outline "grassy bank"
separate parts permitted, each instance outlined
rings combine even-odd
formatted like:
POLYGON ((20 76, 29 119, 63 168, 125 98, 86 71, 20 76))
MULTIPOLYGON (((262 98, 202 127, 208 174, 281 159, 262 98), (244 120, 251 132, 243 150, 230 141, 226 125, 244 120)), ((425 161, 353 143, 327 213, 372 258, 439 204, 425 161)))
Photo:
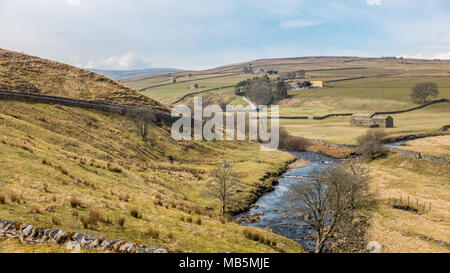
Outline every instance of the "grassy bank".
POLYGON ((374 212, 372 222, 368 234, 368 240, 378 241, 382 246, 382 252, 449 252, 449 249, 427 238, 437 239, 450 243, 450 217, 448 209, 450 205, 450 167, 434 163, 402 157, 394 153, 383 159, 376 160, 368 164, 372 178, 370 186, 371 191, 375 192, 378 206, 374 212), (431 212, 428 208, 423 214, 394 208, 389 204, 389 200, 403 198, 404 202, 409 199, 414 205, 417 201, 421 207, 424 203, 431 204, 431 212))
POLYGON ((8 219, 38 226, 55 227, 69 231, 85 232, 104 237, 146 244, 151 247, 162 247, 204 252, 234 251, 239 252, 301 252, 302 248, 296 243, 267 230, 241 226, 216 217, 218 205, 215 200, 204 198, 204 186, 210 177, 210 170, 225 160, 232 162, 242 180, 239 186, 239 201, 233 205, 232 210, 242 210, 253 202, 262 189, 266 189, 272 185, 271 174, 278 173, 293 157, 283 152, 261 152, 258 144, 250 142, 175 142, 167 129, 155 126, 151 128, 149 142, 143 143, 135 132, 132 121, 119 115, 71 107, 9 101, 0 101, 0 191, 5 200, 0 206, 0 219, 8 219), (254 241, 245 237, 244 231, 250 229, 276 242, 276 246, 254 241), (98 218, 95 224, 85 226, 83 222, 92 212, 96 211, 98 218), (120 224, 122 218, 125 224, 120 224))

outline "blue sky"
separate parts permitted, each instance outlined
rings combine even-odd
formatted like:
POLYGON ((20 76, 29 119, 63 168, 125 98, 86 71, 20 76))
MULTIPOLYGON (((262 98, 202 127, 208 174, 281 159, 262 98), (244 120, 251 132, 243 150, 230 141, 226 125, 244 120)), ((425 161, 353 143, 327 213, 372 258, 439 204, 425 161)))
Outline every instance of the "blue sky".
POLYGON ((313 56, 399 56, 450 59, 450 0, 326 0, 170 0, 0 0, 0 47, 68 63, 81 67, 108 69, 138 69, 150 67, 172 67, 188 69, 199 69, 262 58, 313 56))

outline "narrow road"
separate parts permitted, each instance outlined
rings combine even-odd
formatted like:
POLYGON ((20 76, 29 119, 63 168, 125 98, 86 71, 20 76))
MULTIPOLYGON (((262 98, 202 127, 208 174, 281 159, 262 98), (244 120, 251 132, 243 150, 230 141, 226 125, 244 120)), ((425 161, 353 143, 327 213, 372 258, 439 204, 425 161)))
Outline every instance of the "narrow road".
POLYGON ((243 100, 247 102, 250 106, 252 110, 256 110, 259 109, 255 106, 257 105, 255 105, 249 100, 244 96, 243 95, 243 100))

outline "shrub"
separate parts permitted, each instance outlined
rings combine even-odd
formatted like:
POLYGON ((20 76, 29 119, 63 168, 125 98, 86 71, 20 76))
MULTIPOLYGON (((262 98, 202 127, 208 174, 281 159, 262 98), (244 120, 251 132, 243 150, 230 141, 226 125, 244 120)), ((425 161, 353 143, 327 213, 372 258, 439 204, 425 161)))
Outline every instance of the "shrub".
POLYGON ((6 199, 4 195, 0 195, 0 204, 6 204, 6 199))
POLYGON ((144 233, 144 234, 149 237, 153 239, 158 239, 159 237, 160 232, 158 230, 151 228, 144 233))
POLYGON ((70 199, 69 202, 71 207, 74 208, 81 207, 81 201, 74 197, 70 199))
POLYGON ((72 215, 73 217, 78 218, 79 214, 77 210, 73 210, 72 215))
POLYGON ((157 206, 162 206, 163 203, 162 203, 161 199, 157 198, 153 200, 154 205, 157 206))
MULTIPOLYGON (((273 245, 274 241, 273 242, 270 238, 266 237, 261 233, 254 231, 248 230, 244 230, 244 235, 247 239, 255 241, 266 244, 267 245, 273 245)), ((276 246, 276 243, 275 244, 276 246)))
POLYGON ((125 223, 126 220, 125 217, 120 217, 119 219, 118 217, 117 224, 121 227, 123 227, 125 223))
POLYGON ((280 144, 279 143, 281 149, 282 148, 288 150, 301 151, 305 151, 306 149, 311 143, 308 139, 296 136, 293 136, 289 134, 285 128, 281 127, 280 128, 279 134, 280 144))
POLYGON ((104 221, 102 216, 99 211, 95 210, 96 209, 91 209, 87 217, 85 216, 81 217, 80 220, 85 228, 88 228, 97 225, 99 221, 104 221))
POLYGON ((191 223, 193 222, 193 218, 190 216, 186 218, 186 222, 191 223))
POLYGON ((80 219, 81 222, 84 228, 87 228, 85 229, 89 228, 89 224, 90 225, 88 217, 82 216, 80 219))
POLYGON ((369 129, 366 133, 362 135, 357 138, 357 142, 359 147, 357 153, 368 160, 372 160, 378 157, 383 156, 387 153, 386 149, 383 147, 382 140, 386 137, 386 133, 382 130, 376 129, 369 129))
POLYGON ((137 218, 141 218, 141 215, 139 211, 135 208, 134 208, 130 210, 130 213, 132 217, 137 218))
POLYGON ((202 220, 199 216, 199 219, 198 217, 195 223, 198 225, 202 225, 202 220))
POLYGON ((91 222, 96 224, 100 221, 103 221, 103 218, 100 212, 95 209, 90 209, 89 212, 89 217, 91 221, 91 222))
POLYGON ((174 239, 174 235, 172 232, 168 234, 168 239, 173 240, 174 239))

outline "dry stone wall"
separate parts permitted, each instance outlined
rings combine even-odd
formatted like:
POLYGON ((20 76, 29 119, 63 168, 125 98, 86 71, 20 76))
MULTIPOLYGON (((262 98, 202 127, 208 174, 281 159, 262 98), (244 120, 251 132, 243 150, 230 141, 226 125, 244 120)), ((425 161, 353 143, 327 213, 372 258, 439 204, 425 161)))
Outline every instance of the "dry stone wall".
POLYGON ((433 155, 418 152, 406 150, 390 146, 386 146, 387 149, 391 151, 399 153, 401 156, 408 157, 420 160, 424 160, 428 161, 442 164, 448 166, 450 166, 450 159, 433 155))
POLYGON ((0 236, 20 239, 21 242, 30 244, 51 243, 66 245, 70 250, 75 249, 78 247, 88 250, 103 251, 125 253, 162 253, 183 252, 183 251, 164 248, 150 248, 144 245, 138 245, 132 242, 128 242, 104 238, 84 233, 74 232, 68 232, 58 229, 47 228, 24 224, 7 220, 0 220, 0 236))

